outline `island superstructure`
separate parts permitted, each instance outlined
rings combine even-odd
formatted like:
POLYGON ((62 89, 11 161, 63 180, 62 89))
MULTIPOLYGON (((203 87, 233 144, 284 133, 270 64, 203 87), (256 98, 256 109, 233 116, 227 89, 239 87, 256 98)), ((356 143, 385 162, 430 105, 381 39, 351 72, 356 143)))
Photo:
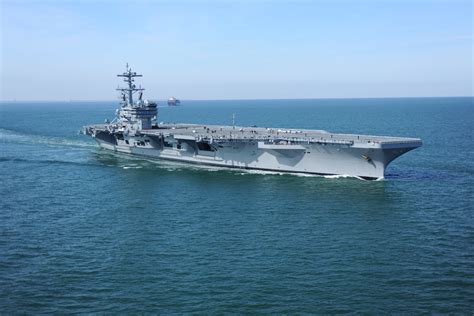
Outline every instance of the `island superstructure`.
POLYGON ((331 133, 326 131, 294 128, 272 128, 193 124, 157 124, 157 103, 143 99, 143 89, 135 87, 134 78, 141 77, 127 65, 126 72, 117 76, 123 77, 128 87, 116 89, 121 92, 120 108, 116 112, 116 117, 111 123, 88 125, 83 128, 84 134, 92 136, 102 148, 113 151, 146 157, 153 159, 164 159, 196 164, 224 167, 322 175, 347 175, 371 180, 384 178, 386 168, 391 161, 403 154, 422 145, 421 139, 416 138, 394 137, 331 133), (138 94, 137 101, 133 99, 138 94))

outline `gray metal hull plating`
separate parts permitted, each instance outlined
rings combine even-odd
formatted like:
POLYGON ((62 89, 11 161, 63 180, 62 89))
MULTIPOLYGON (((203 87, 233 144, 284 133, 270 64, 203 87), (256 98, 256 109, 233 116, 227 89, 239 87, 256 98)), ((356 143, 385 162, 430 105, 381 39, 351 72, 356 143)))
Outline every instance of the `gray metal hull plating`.
POLYGON ((421 140, 416 138, 339 134, 320 130, 273 128, 188 124, 157 124, 157 103, 142 99, 143 88, 136 88, 133 78, 142 76, 131 70, 127 63, 126 72, 117 76, 123 77, 128 87, 117 89, 122 92, 120 107, 116 113, 116 118, 110 123, 84 126, 83 133, 92 136, 102 148, 113 151, 152 158, 223 167, 325 175, 345 175, 371 179, 383 178, 387 165, 397 157, 422 145, 421 140), (133 94, 138 92, 138 100, 133 101, 133 94))
POLYGON ((212 150, 201 150, 195 146, 196 142, 192 140, 180 140, 179 146, 173 145, 169 147, 163 146, 162 139, 149 135, 116 138, 113 134, 103 131, 104 135, 95 138, 101 147, 108 150, 155 159, 163 159, 198 164, 223 167, 297 173, 305 173, 323 175, 345 175, 359 177, 366 179, 379 179, 384 178, 385 169, 392 160, 404 153, 417 147, 397 144, 386 144, 370 143, 358 145, 315 143, 300 144, 289 147, 267 145, 257 141, 232 141, 221 143, 212 150))

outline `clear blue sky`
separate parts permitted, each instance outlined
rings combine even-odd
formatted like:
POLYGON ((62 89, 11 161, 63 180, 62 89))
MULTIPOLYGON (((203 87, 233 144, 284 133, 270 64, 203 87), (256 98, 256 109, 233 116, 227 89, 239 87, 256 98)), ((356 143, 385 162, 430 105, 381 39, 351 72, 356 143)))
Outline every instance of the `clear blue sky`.
POLYGON ((1 0, 1 100, 112 100, 116 98, 115 88, 120 81, 114 76, 123 70, 126 62, 144 75, 142 82, 148 98, 160 99, 174 96, 184 99, 325 98, 427 96, 448 96, 473 95, 473 10, 471 1, 451 0, 442 1, 415 0, 239 1, 16 1, 1 0))

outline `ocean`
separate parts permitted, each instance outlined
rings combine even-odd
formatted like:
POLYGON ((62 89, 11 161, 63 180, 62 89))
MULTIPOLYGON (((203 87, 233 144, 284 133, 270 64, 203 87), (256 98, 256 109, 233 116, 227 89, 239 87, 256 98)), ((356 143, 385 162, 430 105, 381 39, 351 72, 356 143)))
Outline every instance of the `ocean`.
POLYGON ((100 150, 94 141, 78 133, 82 126, 113 118, 117 102, 0 102, 0 310, 2 314, 138 313, 259 314, 342 313, 385 314, 454 313, 473 315, 474 309, 474 186, 473 97, 453 98, 417 98, 207 101, 183 101, 179 107, 160 107, 158 121, 231 125, 234 112, 237 125, 322 129, 341 133, 417 137, 422 138, 423 146, 398 158, 388 167, 385 181, 368 181, 347 177, 304 176, 203 167, 147 160, 100 150))

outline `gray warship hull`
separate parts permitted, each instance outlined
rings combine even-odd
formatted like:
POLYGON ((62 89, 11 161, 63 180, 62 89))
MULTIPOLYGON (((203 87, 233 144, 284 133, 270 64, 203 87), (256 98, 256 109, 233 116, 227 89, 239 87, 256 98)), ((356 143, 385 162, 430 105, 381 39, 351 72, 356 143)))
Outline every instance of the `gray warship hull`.
POLYGON ((306 130, 207 125, 181 124, 161 124, 131 134, 116 124, 99 124, 84 127, 84 133, 93 137, 103 149, 155 159, 163 159, 203 165, 256 170, 323 175, 344 175, 358 177, 369 180, 382 179, 389 163, 399 156, 422 145, 420 139, 414 138, 337 134, 319 130, 306 130))
POLYGON ((304 173, 322 175, 346 175, 369 179, 379 179, 384 177, 385 170, 389 163, 399 156, 421 145, 421 139, 411 138, 340 134, 329 133, 328 131, 292 129, 185 124, 157 124, 157 103, 142 99, 144 88, 136 88, 135 78, 142 76, 131 70, 127 63, 125 72, 119 75, 128 86, 116 89, 121 92, 120 108, 116 112, 116 118, 110 123, 85 126, 82 133, 92 136, 103 149, 156 159, 163 159, 198 164, 223 167, 283 172, 304 173), (134 101, 134 94, 138 94, 138 98, 134 101))

